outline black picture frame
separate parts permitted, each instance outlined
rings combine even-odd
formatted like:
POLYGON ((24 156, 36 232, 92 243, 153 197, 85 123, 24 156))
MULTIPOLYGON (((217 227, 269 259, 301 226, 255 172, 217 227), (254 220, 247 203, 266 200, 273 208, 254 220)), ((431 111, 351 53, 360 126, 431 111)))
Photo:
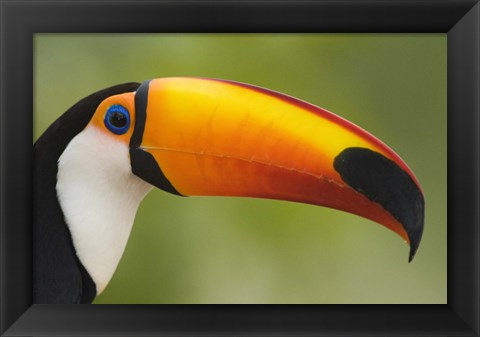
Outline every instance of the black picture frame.
POLYGON ((350 335, 480 336, 480 277, 479 196, 480 30, 480 5, 478 0, 350 0, 324 1, 320 0, 254 1, 148 1, 36 1, 0 0, 1 43, 0 122, 0 228, 1 255, 0 292, 1 299, 0 332, 3 336, 62 336, 119 335, 124 336, 183 335, 350 335), (42 32, 289 32, 371 32, 446 33, 448 43, 448 302, 444 305, 133 305, 109 306, 73 305, 32 305, 32 236, 31 231, 32 187, 33 35, 42 32))

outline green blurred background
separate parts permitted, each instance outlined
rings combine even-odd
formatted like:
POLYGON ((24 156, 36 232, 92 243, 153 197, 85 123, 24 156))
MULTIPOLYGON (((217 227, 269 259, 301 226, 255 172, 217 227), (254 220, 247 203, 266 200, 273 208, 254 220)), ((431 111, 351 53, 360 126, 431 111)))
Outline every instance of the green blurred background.
POLYGON ((278 201, 245 198, 201 197, 180 198, 158 190, 151 192, 140 206, 126 251, 107 289, 96 299, 95 303, 416 303, 447 303, 447 267, 446 228, 447 184, 446 34, 119 34, 36 34, 34 42, 34 135, 35 139, 58 117, 78 100, 97 90, 119 83, 171 76, 196 76, 221 78, 250 83, 282 92, 310 102, 334 112, 373 133, 396 151, 414 171, 424 190, 426 202, 426 219, 423 240, 414 262, 408 264, 408 247, 396 234, 366 219, 326 208, 278 201))

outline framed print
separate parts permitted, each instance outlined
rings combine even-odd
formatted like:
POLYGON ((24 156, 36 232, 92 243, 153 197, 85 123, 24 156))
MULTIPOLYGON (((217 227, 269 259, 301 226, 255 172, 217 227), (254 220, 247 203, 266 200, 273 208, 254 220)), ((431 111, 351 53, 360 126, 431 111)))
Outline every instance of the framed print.
MULTIPOLYGON (((159 97, 165 102, 168 92, 151 86, 175 87, 177 92, 188 92, 186 98, 193 104, 183 110, 177 103, 167 109, 149 110, 144 128, 155 128, 154 116, 163 116, 154 141, 161 143, 168 130, 174 135, 182 134, 184 141, 175 141, 151 153, 169 155, 160 167, 164 170, 170 166, 183 174, 165 173, 177 193, 153 181, 154 188, 141 201, 122 257, 103 291, 95 297, 94 304, 445 304, 447 300, 447 218, 447 133, 447 40, 445 34, 274 34, 190 34, 184 33, 128 34, 38 34, 34 38, 34 156, 48 140, 51 124, 78 99, 77 91, 88 93, 93 88, 109 87, 112 83, 141 82, 150 75, 148 105, 159 97), (266 88, 298 97, 330 111, 340 111, 342 117, 357 124, 391 146, 402 158, 418 180, 428 204, 425 214, 425 233, 413 262, 408 264, 409 248, 396 232, 373 226, 370 219, 318 206, 329 202, 335 194, 340 201, 336 208, 362 203, 336 189, 317 177, 330 174, 326 149, 338 156, 350 144, 348 138, 334 133, 346 131, 337 121, 332 130, 300 106, 295 111, 286 110, 294 100, 278 102, 266 88), (272 199, 292 199, 292 189, 284 180, 295 184, 306 201, 296 203, 272 199), (307 149, 313 153, 306 163, 295 157, 296 148, 307 149), (181 153, 183 159, 196 158, 185 169, 174 153, 181 153), (292 149, 292 145, 307 134, 315 136, 292 149), (273 177, 275 195, 265 189, 273 177), (322 190, 329 190, 322 202, 316 198, 322 190), (247 105, 250 113, 247 121, 242 107, 247 105), (196 176, 197 171, 212 176, 207 179, 196 176), (255 103, 265 99, 274 100, 268 105, 255 103), (214 79, 232 79, 245 84, 220 81, 214 79), (235 181, 240 181, 248 187, 240 190, 235 181), (263 88, 253 91, 252 83, 263 88), (217 110, 208 108, 213 100, 217 110), (71 67, 78 59, 82 66, 71 67), (284 118, 275 114, 285 110, 284 118), (308 173, 300 173, 307 164, 308 173), (133 45, 137 53, 129 54, 133 45), (245 198, 253 194, 262 198, 245 198), (306 119, 309 126, 300 127, 306 119)), ((81 214, 92 214, 88 223, 96 223, 98 214, 112 214, 101 223, 115 223, 110 239, 119 234, 122 221, 112 219, 124 201, 116 201, 111 211, 108 204, 115 198, 134 195, 134 188, 103 199, 115 185, 100 191, 88 186, 95 174, 90 173, 79 180, 88 190, 81 214)), ((88 152, 89 167, 108 174, 102 181, 110 181, 114 178, 103 158, 105 151, 88 152)), ((68 296, 57 297, 47 283, 37 297, 49 302, 67 301, 68 296)), ((86 265, 96 284, 102 282, 94 263, 86 265)), ((88 244, 94 244, 102 226, 99 222, 92 230, 88 244)), ((50 189, 47 184, 35 188, 43 201, 50 189)), ((107 134, 115 142, 121 135, 110 136, 110 124, 103 122, 107 134)), ((50 209, 36 198, 34 209, 50 209)), ((82 244, 76 244, 77 253, 88 263, 87 256, 82 255, 82 244)), ((369 212, 356 212, 367 217, 377 214, 365 204, 369 212)), ((48 256, 48 249, 40 249, 33 254, 48 256)), ((98 238, 99 247, 114 246, 98 238)), ((134 155, 125 171, 137 163, 134 155)), ((100 255, 91 247, 95 263, 100 255)), ((359 131, 354 138, 356 143, 364 133, 359 131)), ((70 264, 55 269, 63 273, 70 264)), ((333 176, 338 186, 343 182, 333 176)), ((39 166, 47 164, 39 158, 39 166)), ((80 291, 72 285, 71 292, 80 291)))
MULTIPOLYGON (((450 335, 479 335, 478 261, 478 117, 480 6, 477 1, 345 1, 276 2, 154 1, 137 2, 132 1, 2 2, 1 69, 1 296, 1 335, 450 335), (64 111, 90 92, 124 82, 174 76, 196 76, 205 90, 213 77, 249 83, 298 97, 353 121, 382 139, 411 165, 425 191, 427 232, 417 260, 408 265, 404 245, 391 233, 366 224, 341 227, 352 218, 336 218, 338 212, 318 215, 315 207, 287 206, 283 204, 243 200, 234 205, 229 199, 218 206, 178 196, 160 196, 170 212, 161 215, 170 225, 132 231, 131 243, 105 291, 93 303, 123 305, 34 305, 33 281, 32 234, 32 143, 64 111), (242 213, 259 214, 260 220, 239 222, 242 213), (71 85, 46 84, 51 80, 71 85), (403 135, 403 146, 394 136, 403 135), (359 234, 367 230, 367 240, 359 234), (341 242, 344 249, 332 247, 341 242), (248 275, 256 275, 250 284, 248 275), (162 66, 145 66, 157 62, 162 66), (370 247, 369 240, 379 247, 370 247)), ((139 221, 147 224, 158 209, 159 191, 138 212, 139 221)), ((177 183, 166 185, 164 180, 154 185, 179 195, 177 183)), ((255 93, 275 95, 292 104, 292 98, 258 88, 255 93)), ((157 81, 153 80, 136 88, 136 97, 157 81)), ((98 274, 90 274, 98 289, 98 274)), ((381 205, 382 199, 367 193, 381 205)), ((363 184, 357 191, 366 194, 363 184)), ((112 124, 115 135, 122 135, 112 124)), ((136 165, 134 172, 144 169, 136 165)))

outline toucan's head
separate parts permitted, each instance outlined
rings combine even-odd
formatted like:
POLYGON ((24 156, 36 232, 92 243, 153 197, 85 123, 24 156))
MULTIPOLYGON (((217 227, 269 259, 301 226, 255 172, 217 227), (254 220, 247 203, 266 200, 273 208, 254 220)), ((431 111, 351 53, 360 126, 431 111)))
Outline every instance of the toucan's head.
MULTIPOLYGON (((125 191, 137 188, 142 197, 151 185, 180 196, 197 196, 204 195, 257 197, 293 201, 335 208, 370 219, 394 231, 410 244, 410 260, 415 256, 422 235, 424 218, 424 198, 419 184, 411 170, 391 149, 367 132, 347 121, 321 108, 285 95, 258 87, 224 80, 199 78, 163 78, 144 82, 133 92, 122 93, 108 97, 98 106, 86 129, 96 134, 101 145, 94 146, 102 149, 98 158, 118 157, 110 161, 111 183, 121 185, 125 191)), ((121 217, 125 217, 123 211, 124 205, 117 205, 121 217)), ((67 188, 60 188, 60 195, 67 188)))

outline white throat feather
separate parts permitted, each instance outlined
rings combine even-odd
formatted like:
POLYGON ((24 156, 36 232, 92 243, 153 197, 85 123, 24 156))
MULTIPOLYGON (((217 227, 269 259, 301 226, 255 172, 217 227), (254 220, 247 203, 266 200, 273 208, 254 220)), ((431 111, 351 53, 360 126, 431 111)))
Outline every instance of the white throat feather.
POLYGON ((121 258, 130 234, 138 207, 145 195, 151 190, 152 186, 134 175, 131 170, 128 145, 123 142, 116 140, 114 135, 109 135, 93 126, 89 125, 72 140, 59 158, 56 190, 60 205, 63 211, 66 223, 71 233, 73 244, 79 259, 96 284, 97 295, 104 290, 111 278, 121 258))

